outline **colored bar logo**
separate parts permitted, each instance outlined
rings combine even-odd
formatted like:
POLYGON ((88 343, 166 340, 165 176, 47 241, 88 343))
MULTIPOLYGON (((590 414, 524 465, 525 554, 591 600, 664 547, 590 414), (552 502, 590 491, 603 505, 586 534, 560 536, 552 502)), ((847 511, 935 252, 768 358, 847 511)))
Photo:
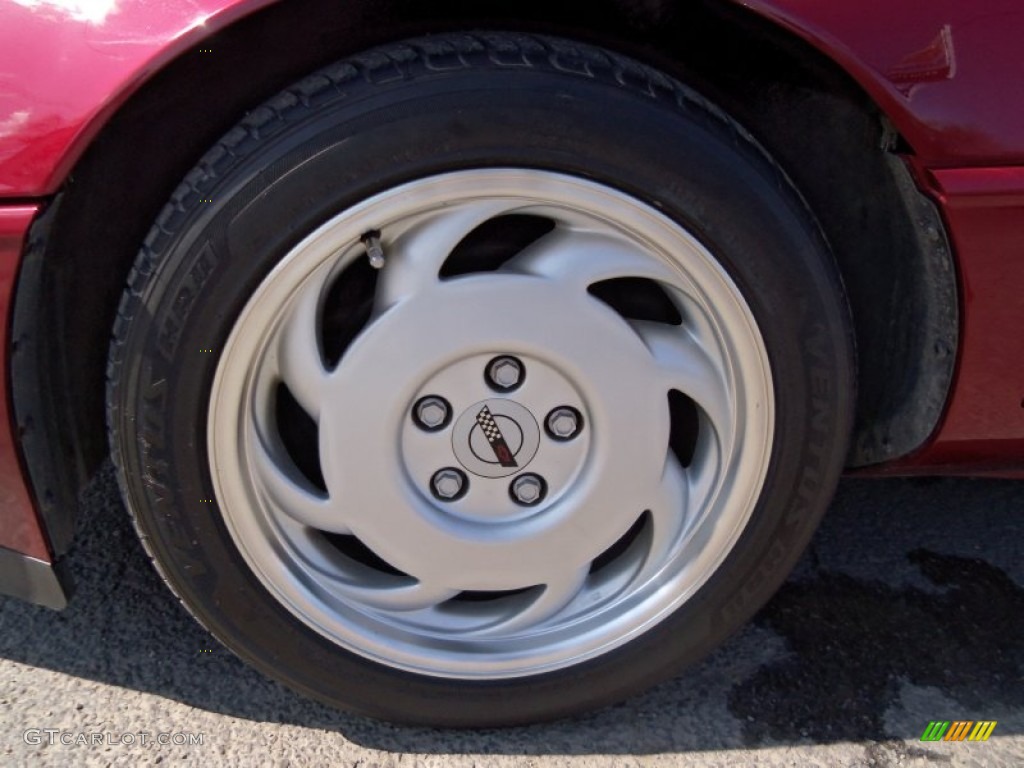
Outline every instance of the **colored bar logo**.
POLYGON ((997 725, 997 721, 931 721, 922 735, 921 741, 987 741, 997 725))

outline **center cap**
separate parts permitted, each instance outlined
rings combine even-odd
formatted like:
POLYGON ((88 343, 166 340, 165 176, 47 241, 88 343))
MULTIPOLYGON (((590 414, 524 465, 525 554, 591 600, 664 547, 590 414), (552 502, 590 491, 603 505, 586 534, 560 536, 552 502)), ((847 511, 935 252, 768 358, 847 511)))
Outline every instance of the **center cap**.
POLYGON ((536 455, 540 442, 540 428, 529 410, 512 400, 495 398, 477 403, 465 411, 456 422, 452 436, 454 452, 460 463, 471 473, 488 478, 503 478, 523 471, 536 455))

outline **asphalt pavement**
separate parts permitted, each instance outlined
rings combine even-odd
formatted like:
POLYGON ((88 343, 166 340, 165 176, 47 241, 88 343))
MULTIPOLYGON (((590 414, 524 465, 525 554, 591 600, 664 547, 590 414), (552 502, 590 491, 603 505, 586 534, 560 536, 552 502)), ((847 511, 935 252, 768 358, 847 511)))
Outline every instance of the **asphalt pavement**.
POLYGON ((343 714, 294 694, 243 665, 208 636, 164 589, 135 538, 107 466, 88 490, 70 565, 78 589, 69 609, 59 613, 0 597, 0 765, 225 765, 406 767, 411 766, 801 766, 1024 766, 1024 482, 985 480, 844 480, 822 527, 793 576, 757 618, 700 665, 642 696, 590 715, 552 724, 503 730, 453 731, 402 728, 343 714), (986 742, 922 742, 923 731, 932 720, 997 722, 986 742))

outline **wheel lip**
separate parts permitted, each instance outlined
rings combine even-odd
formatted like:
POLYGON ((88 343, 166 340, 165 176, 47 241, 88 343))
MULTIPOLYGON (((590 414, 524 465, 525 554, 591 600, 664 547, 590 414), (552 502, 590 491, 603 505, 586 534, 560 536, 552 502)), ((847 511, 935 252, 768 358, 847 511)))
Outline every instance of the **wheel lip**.
MULTIPOLYGON (((227 530, 250 568, 280 604, 314 630, 352 652, 391 667, 432 676, 472 679, 504 679, 542 673, 578 664, 620 646, 651 628, 676 610, 704 586, 731 553, 753 511, 768 472, 775 429, 774 392, 768 355, 752 312, 727 271, 687 229, 645 203, 605 185, 554 172, 514 168, 491 168, 460 171, 427 177, 385 191, 337 214, 307 236, 272 268, 236 320, 217 368, 212 387, 207 436, 211 478, 227 530), (747 445, 746 480, 740 506, 746 511, 735 518, 719 549, 720 556, 674 596, 642 614, 626 633, 593 644, 568 658, 539 658, 529 668, 495 665, 484 671, 474 664, 452 664, 441 670, 423 664, 414 651, 389 648, 383 653, 340 638, 318 610, 311 615, 295 606, 311 595, 296 594, 293 583, 284 588, 275 577, 283 564, 271 567, 252 546, 236 516, 228 510, 238 494, 229 488, 234 482, 218 467, 217 460, 229 435, 238 435, 237 409, 216 407, 219 402, 232 402, 224 393, 241 388, 245 395, 234 402, 247 402, 254 379, 251 370, 230 363, 247 357, 245 346, 239 344, 240 329, 248 324, 257 302, 273 294, 289 293, 319 270, 339 271, 360 255, 357 248, 339 249, 339 244, 358 243, 364 217, 382 204, 397 199, 412 207, 429 205, 444 187, 448 196, 471 198, 476 192, 448 190, 445 181, 462 180, 468 189, 494 188, 489 197, 522 197, 525 206, 545 201, 539 192, 551 195, 554 188, 575 189, 587 200, 602 199, 614 206, 626 204, 647 223, 644 234, 633 232, 648 248, 664 257, 669 251, 653 233, 671 233, 676 246, 685 243, 688 257, 697 259, 688 272, 676 259, 664 261, 695 291, 704 297, 705 291, 693 283, 691 273, 696 265, 720 282, 716 290, 723 291, 736 303, 731 309, 742 316, 756 362, 747 362, 761 374, 759 382, 745 378, 746 386, 756 384, 761 397, 750 417, 760 426, 761 439, 747 445), (300 260, 305 266, 300 270, 294 266, 300 260)), ((266 537, 272 534, 265 520, 257 523, 266 537)), ((730 353, 725 359, 736 376, 735 361, 730 353)), ((622 222, 608 220, 609 225, 621 230, 622 222)), ((717 493, 710 505, 722 503, 717 493)))

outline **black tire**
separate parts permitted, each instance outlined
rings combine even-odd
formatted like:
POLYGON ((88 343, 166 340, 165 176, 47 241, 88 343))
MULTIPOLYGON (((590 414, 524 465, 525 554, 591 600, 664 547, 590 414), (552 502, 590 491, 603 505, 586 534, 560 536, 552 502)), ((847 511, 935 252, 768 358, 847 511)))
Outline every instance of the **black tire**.
POLYGON ((848 445, 854 401, 854 354, 850 319, 838 271, 811 212, 777 166, 735 122, 687 87, 645 66, 600 49, 545 37, 478 33, 425 38, 375 50, 340 62, 298 82, 249 114, 204 156, 175 192, 144 242, 121 303, 109 363, 108 419, 113 456, 124 497, 142 540, 161 574, 189 611, 225 645, 260 670, 307 695, 351 711, 389 720, 445 726, 505 725, 560 717, 632 695, 702 657, 745 622, 778 588, 808 541, 833 492, 848 445), (696 595, 646 633, 586 663, 545 674, 484 683, 420 676, 378 664, 337 646, 299 621, 264 588, 235 547, 215 504, 199 502, 215 497, 206 452, 207 409, 218 356, 241 309, 265 276, 298 241, 334 214, 385 189, 434 173, 495 166, 548 169, 601 182, 656 206, 699 238, 735 280, 761 329, 774 377, 776 424, 769 469, 753 516, 726 560, 696 595))

